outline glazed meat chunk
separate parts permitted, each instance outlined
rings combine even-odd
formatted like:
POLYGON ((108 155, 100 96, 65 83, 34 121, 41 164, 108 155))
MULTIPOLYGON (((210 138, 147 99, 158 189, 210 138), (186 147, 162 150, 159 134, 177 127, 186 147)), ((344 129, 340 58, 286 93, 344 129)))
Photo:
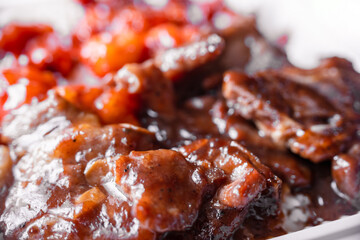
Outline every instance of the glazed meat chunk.
POLYGON ((182 47, 170 49, 162 53, 155 57, 155 63, 168 79, 177 80, 185 75, 184 74, 216 59, 222 52, 224 48, 224 41, 219 35, 213 34, 204 39, 190 44, 182 47))
MULTIPOLYGON (((7 178, 10 174, 12 165, 12 160, 11 160, 9 151, 8 147, 1 145, 0 146, 0 189, 1 189, 5 186, 7 178)), ((1 197, 1 193, 0 195, 1 197)))
POLYGON ((115 88, 126 88, 132 94, 138 95, 142 106, 140 112, 148 112, 150 111, 161 118, 169 120, 173 119, 175 114, 175 106, 174 91, 172 83, 164 75, 152 60, 148 60, 142 64, 128 64, 118 71, 113 80, 109 84, 111 87, 115 86, 115 88))
POLYGON ((354 69, 351 63, 344 59, 333 57, 335 58, 323 59, 319 67, 313 69, 307 70, 291 67, 285 68, 281 70, 280 74, 290 80, 307 86, 316 91, 321 95, 327 98, 328 101, 344 114, 347 118, 359 121, 360 117, 359 105, 360 97, 360 75, 354 69))
POLYGON ((6 236, 19 238, 26 236, 36 237, 37 232, 43 229, 43 236, 52 237, 84 231, 81 235, 93 238, 114 236, 122 231, 125 240, 135 237, 143 231, 139 229, 132 235, 128 226, 134 225, 133 228, 137 228, 136 221, 131 215, 110 231, 103 229, 98 230, 92 229, 92 225, 104 226, 104 224, 114 224, 114 218, 119 214, 129 215, 129 203, 123 199, 112 180, 114 175, 111 169, 115 164, 108 158, 121 154, 127 154, 132 150, 146 150, 154 147, 150 141, 154 141, 153 135, 145 130, 123 125, 116 125, 103 128, 89 127, 85 125, 68 129, 54 138, 49 137, 38 143, 32 151, 22 157, 14 169, 14 183, 5 202, 5 209, 0 218, 6 236), (64 220, 69 227, 69 233, 64 233, 62 228, 57 228, 55 224, 60 224, 64 220), (101 209, 109 211, 115 211, 116 214, 111 217, 107 211, 103 213, 104 219, 98 219, 101 209), (110 166, 106 168, 100 164, 93 163, 106 158, 105 165, 110 166), (55 217, 59 220, 47 222, 47 219, 55 217), (143 144, 141 139, 144 137, 147 144, 143 144), (94 178, 94 171, 98 172, 98 176, 94 178), (21 215, 21 219, 16 218, 21 215))
POLYGON ((114 170, 115 162, 111 162, 112 157, 127 154, 134 150, 145 150, 157 148, 154 134, 144 129, 127 124, 111 125, 101 127, 97 118, 90 114, 83 113, 58 96, 52 95, 46 100, 26 107, 9 116, 9 121, 3 124, 4 133, 3 138, 14 149, 20 149, 17 162, 13 169, 14 175, 14 182, 5 201, 5 207, 0 218, 0 226, 6 237, 11 238, 37 238, 37 236, 59 238, 79 236, 95 238, 108 237, 119 235, 124 239, 141 238, 153 238, 154 234, 146 230, 139 229, 136 219, 129 215, 130 203, 123 199, 114 182, 114 170), (93 226, 106 226, 103 224, 111 224, 114 228, 109 231, 99 227, 94 229, 93 226), (123 222, 116 223, 117 214, 125 214, 123 222), (99 211, 103 211, 104 218, 98 219, 99 211), (29 118, 24 118, 24 111, 29 114, 29 118), (18 131, 11 131, 12 128, 18 128, 18 131), (58 225, 67 226, 66 230, 58 225), (135 227, 137 231, 132 232, 135 227))
POLYGON ((69 35, 62 35, 46 24, 24 25, 11 23, 0 30, 0 239, 41 239, 188 240, 266 239, 355 213, 360 209, 360 76, 347 60, 338 58, 324 59, 318 68, 306 70, 291 66, 281 48, 285 43, 269 43, 257 29, 255 17, 236 14, 231 1, 213 0, 208 1, 176 0, 152 1, 74 0, 82 4, 84 17, 69 35))
POLYGON ((192 164, 188 163, 182 155, 174 150, 158 150, 139 152, 132 152, 127 156, 122 156, 116 160, 116 181, 124 192, 134 203, 132 212, 139 221, 141 226, 156 232, 179 231, 191 227, 197 216, 202 197, 202 195, 206 182, 204 177, 192 164))
POLYGON ((0 212, 2 212, 5 206, 4 205, 5 199, 8 193, 8 188, 11 186, 12 182, 12 164, 13 166, 12 160, 10 156, 10 152, 8 147, 3 145, 0 145, 0 212))
POLYGON ((176 121, 172 128, 173 132, 168 132, 168 136, 171 136, 172 141, 169 147, 185 145, 191 143, 194 139, 214 137, 225 137, 240 143, 257 156, 261 162, 267 166, 286 183, 295 188, 302 188, 311 186, 311 172, 304 160, 289 152, 286 148, 278 146, 270 137, 261 135, 256 127, 247 120, 236 114, 227 107, 224 99, 218 99, 210 94, 205 96, 195 97, 185 101, 183 106, 177 112, 178 121, 176 121))
POLYGON ((346 115, 318 92, 304 84, 299 83, 286 78, 274 71, 259 73, 254 77, 249 77, 243 74, 232 72, 227 72, 224 79, 223 94, 227 100, 227 104, 238 114, 247 119, 254 121, 257 126, 266 135, 271 136, 274 142, 282 146, 287 146, 295 153, 314 162, 319 162, 330 158, 339 152, 344 150, 353 136, 354 128, 353 124, 349 122, 346 115))
POLYGON ((311 170, 306 166, 304 164, 300 158, 274 143, 270 137, 266 136, 260 136, 258 129, 245 119, 233 113, 226 105, 224 101, 220 100, 214 104, 211 112, 213 121, 218 128, 220 133, 224 134, 233 140, 240 142, 248 149, 258 156, 261 162, 270 168, 275 174, 292 187, 296 188, 299 187, 308 187, 311 183, 311 170))
POLYGON ((359 208, 360 206, 360 156, 359 158, 360 150, 360 144, 358 143, 353 145, 347 153, 340 154, 335 156, 332 161, 332 175, 334 179, 338 189, 343 193, 347 195, 355 205, 359 208))
MULTIPOLYGON (((206 201, 201 208, 199 216, 193 226, 188 232, 188 239, 207 239, 211 238, 220 239, 226 239, 234 233, 240 226, 243 221, 249 207, 257 202, 266 199, 278 199, 281 185, 280 179, 273 175, 269 169, 260 163, 258 159, 243 147, 237 143, 233 141, 218 139, 201 139, 178 149, 186 156, 188 161, 195 165, 204 174, 209 185, 206 192, 205 197, 206 201)), ((261 214, 275 216, 278 214, 276 205, 271 208, 265 203, 261 205, 264 208, 257 213, 261 214)))
POLYGON ((40 141, 46 136, 51 135, 55 135, 68 127, 79 123, 84 124, 86 123, 95 126, 99 126, 99 120, 94 115, 83 112, 81 112, 68 102, 53 92, 49 92, 47 99, 38 103, 30 105, 25 105, 18 109, 11 112, 11 114, 7 115, 2 122, 2 132, 1 139, 4 143, 11 144, 17 155, 21 156, 21 155, 25 154, 28 148, 40 141))

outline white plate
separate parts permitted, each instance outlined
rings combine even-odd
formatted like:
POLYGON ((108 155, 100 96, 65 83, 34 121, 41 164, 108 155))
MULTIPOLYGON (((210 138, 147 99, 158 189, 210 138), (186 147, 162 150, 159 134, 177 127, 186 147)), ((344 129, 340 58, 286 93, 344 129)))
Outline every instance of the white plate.
POLYGON ((318 226, 313 227, 309 227, 305 229, 278 237, 271 239, 274 240, 319 240, 360 240, 360 213, 350 216, 346 216, 334 221, 324 223, 318 226))

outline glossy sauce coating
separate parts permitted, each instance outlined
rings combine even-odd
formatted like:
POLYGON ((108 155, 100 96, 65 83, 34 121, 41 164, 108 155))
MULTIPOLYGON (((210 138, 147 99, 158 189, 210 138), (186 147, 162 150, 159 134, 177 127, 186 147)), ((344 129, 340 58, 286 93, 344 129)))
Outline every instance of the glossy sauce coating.
POLYGON ((0 57, 13 59, 11 65, 0 72, 0 235, 7 239, 259 239, 273 237, 357 212, 359 208, 360 176, 358 132, 360 118, 358 106, 360 85, 360 76, 346 59, 334 58, 325 59, 316 69, 304 70, 290 65, 282 51, 265 40, 257 30, 254 18, 234 14, 222 1, 168 1, 161 7, 137 1, 87 1, 81 1, 85 10, 85 16, 70 36, 62 37, 49 26, 11 24, 0 30, 0 57))

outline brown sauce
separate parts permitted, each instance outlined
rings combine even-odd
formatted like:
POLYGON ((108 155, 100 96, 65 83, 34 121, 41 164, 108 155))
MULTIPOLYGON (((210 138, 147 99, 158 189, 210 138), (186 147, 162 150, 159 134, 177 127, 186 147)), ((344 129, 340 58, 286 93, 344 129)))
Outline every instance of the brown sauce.
POLYGON ((346 59, 334 58, 325 59, 316 69, 305 70, 289 65, 285 53, 265 40, 257 30, 254 18, 236 15, 221 1, 199 2, 169 0, 164 6, 156 7, 137 1, 90 1, 80 1, 85 10, 85 16, 71 35, 64 39, 49 26, 10 24, 0 30, 0 57, 13 59, 12 65, 0 71, 0 238, 9 239, 233 239, 266 239, 357 213, 360 207, 360 175, 359 138, 360 114, 357 108, 360 89, 360 76, 346 59), (201 11, 201 18, 193 18, 188 11, 201 11), (226 26, 217 24, 220 17, 229 20, 226 26), (28 59, 24 65, 21 59, 28 59))

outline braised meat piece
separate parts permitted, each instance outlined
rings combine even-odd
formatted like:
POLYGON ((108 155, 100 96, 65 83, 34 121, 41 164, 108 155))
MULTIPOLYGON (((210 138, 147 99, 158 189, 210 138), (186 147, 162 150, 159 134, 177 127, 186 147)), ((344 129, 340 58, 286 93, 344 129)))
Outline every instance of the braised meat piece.
MULTIPOLYGON (((110 238, 122 233, 123 239, 142 238, 152 238, 163 232, 184 230, 196 238, 203 239, 214 234, 224 239, 232 235, 242 222, 248 207, 254 202, 266 197, 277 199, 281 182, 248 151, 237 143, 225 140, 200 140, 178 150, 183 154, 170 150, 141 151, 156 148, 156 142, 153 134, 144 129, 124 124, 101 127, 96 119, 89 121, 80 120, 81 112, 59 97, 53 94, 49 99, 28 107, 28 112, 34 115, 35 111, 30 109, 39 109, 36 116, 26 122, 31 128, 25 126, 21 137, 37 134, 38 138, 24 149, 21 157, 14 168, 14 184, 10 189, 0 221, 7 237, 27 237, 34 238, 41 235, 48 237, 58 236, 67 237, 81 236, 94 238, 101 237, 110 238), (125 214, 123 221, 116 223, 116 214, 125 214), (66 225, 68 230, 58 229, 56 224, 66 225), (55 116, 62 117, 58 122, 51 122, 55 116), (221 230, 224 224, 229 227, 225 232, 221 230), (105 223, 112 227, 105 230, 105 223), (99 214, 104 217, 98 219, 99 214), (21 215, 21 219, 16 218, 21 215)), ((15 113, 10 125, 4 125, 5 130, 13 124, 20 124, 15 113)), ((6 139, 11 146, 17 146, 17 142, 8 135, 6 139)), ((264 205, 264 212, 268 212, 268 206, 264 205)))
MULTIPOLYGON (((4 146, 5 145, 0 145, 0 190, 0 199, 3 192, 3 190, 2 190, 7 183, 8 178, 11 174, 12 163, 12 159, 10 157, 10 153, 8 147, 4 146)), ((0 204, 0 208, 1 210, 1 206, 0 204)))
POLYGON ((338 109, 326 98, 313 89, 304 84, 299 83, 283 77, 275 71, 270 71, 257 74, 255 77, 249 77, 243 74, 232 72, 227 72, 224 78, 223 93, 229 106, 238 114, 247 119, 254 121, 258 128, 273 139, 277 144, 288 147, 295 153, 314 162, 319 162, 330 158, 339 152, 343 151, 353 136, 354 130, 353 124, 349 122, 342 110, 338 109))
POLYGON ((360 78, 359 73, 356 72, 350 62, 344 59, 334 57, 332 58, 322 60, 319 67, 313 69, 307 70, 291 67, 282 69, 282 70, 279 74, 293 81, 307 86, 314 90, 324 97, 343 114, 348 118, 354 120, 359 120, 360 118, 359 104, 360 98, 360 78))
POLYGON ((172 80, 176 80, 182 77, 186 73, 199 67, 205 64, 214 60, 221 54, 224 47, 224 40, 219 36, 215 34, 209 36, 204 40, 198 41, 191 44, 183 47, 170 49, 162 53, 155 57, 155 63, 164 74, 168 78, 172 80))
POLYGON ((337 187, 341 192, 345 194, 354 202, 357 207, 360 207, 360 148, 360 144, 354 144, 347 153, 340 154, 335 156, 332 161, 332 175, 337 187))
MULTIPOLYGON (((260 163, 258 159, 242 146, 233 141, 218 139, 202 139, 180 148, 179 151, 184 154, 189 161, 199 168, 202 173, 206 176, 207 182, 212 184, 208 190, 205 197, 209 201, 201 208, 199 217, 192 227, 189 231, 187 239, 226 239, 234 233, 240 226, 249 207, 258 201, 271 202, 273 201, 263 199, 278 199, 281 186, 281 180, 271 173, 269 169, 260 163)), ((259 205, 264 209, 257 212, 261 214, 277 216, 278 212, 277 207, 273 205, 270 211, 268 204, 264 203, 259 205)))
POLYGON ((176 231, 184 230, 192 226, 197 217, 206 181, 202 173, 191 164, 187 162, 181 154, 175 151, 162 149, 162 150, 139 152, 133 151, 127 156, 122 156, 116 160, 116 181, 125 194, 134 204, 132 207, 132 213, 139 221, 141 227, 157 232, 176 231))
POLYGON ((338 58, 325 59, 316 69, 305 70, 290 66, 283 51, 268 41, 257 31, 255 17, 238 15, 229 8, 227 0, 197 1, 190 0, 146 1, 78 0, 84 8, 84 18, 69 36, 64 36, 45 25, 10 24, 0 29, 0 239, 94 239, 145 240, 266 239, 355 213, 359 210, 360 194, 360 106, 360 76, 348 61, 338 58))
POLYGON ((11 112, 2 122, 2 134, 1 139, 4 143, 11 144, 15 152, 19 157, 26 153, 31 146, 35 145, 49 135, 53 135, 54 136, 68 127, 72 125, 82 124, 86 123, 93 126, 99 126, 99 120, 93 115, 78 111, 75 107, 53 92, 49 92, 48 98, 44 101, 30 105, 25 105, 18 109, 11 112))
POLYGON ((121 233, 130 235, 126 239, 141 236, 143 230, 130 231, 131 226, 138 228, 137 221, 130 216, 111 232, 107 233, 104 229, 100 230, 92 229, 92 225, 116 224, 114 212, 128 214, 129 203, 114 192, 117 189, 110 177, 115 175, 113 169, 116 163, 111 161, 111 157, 128 154, 133 150, 146 150, 156 148, 156 141, 153 134, 147 130, 130 125, 112 125, 101 127, 94 116, 85 118, 86 114, 80 112, 60 98, 53 96, 47 100, 30 106, 27 112, 31 118, 25 119, 15 115, 14 120, 4 127, 5 132, 11 132, 9 127, 24 126, 16 132, 23 135, 13 141, 11 134, 6 135, 10 145, 16 148, 25 141, 17 142, 21 137, 28 140, 21 157, 14 168, 14 183, 10 189, 5 204, 5 208, 0 218, 0 225, 4 230, 6 236, 16 238, 29 237, 34 239, 38 236, 47 237, 74 237, 75 233, 93 238, 105 236, 110 237, 121 233), (104 209, 104 219, 99 220, 97 216, 102 208, 104 209), (57 228, 58 224, 67 226, 67 230, 63 228, 57 228), (111 216, 107 215, 106 211, 112 212, 111 216), (104 158, 102 164, 97 162, 104 158), (102 179, 100 172, 105 173, 102 179), (19 125, 22 119, 24 124, 19 125), (109 192, 115 196, 109 196, 109 192))
POLYGON ((132 94, 138 95, 142 106, 140 111, 145 112, 150 112, 154 115, 157 115, 161 118, 169 121, 173 119, 176 111, 174 95, 175 93, 173 86, 170 81, 166 78, 161 70, 157 68, 155 63, 150 59, 142 64, 128 64, 118 71, 113 80, 107 85, 114 86, 117 88, 126 88, 132 94))
POLYGON ((306 166, 304 164, 300 158, 290 153, 285 149, 278 146, 270 137, 264 136, 260 136, 261 133, 249 122, 243 118, 235 114, 226 106, 225 102, 220 100, 213 105, 212 114, 213 121, 218 128, 220 133, 226 135, 233 140, 241 142, 247 148, 259 157, 260 161, 271 169, 279 177, 293 188, 303 187, 307 187, 311 185, 311 170, 306 166))
MULTIPOLYGON (((291 153, 285 148, 278 146, 270 137, 264 136, 248 121, 237 115, 227 107, 225 101, 209 95, 189 99, 184 104, 177 112, 178 121, 176 121, 171 131, 167 132, 167 136, 171 137, 173 146, 178 146, 184 144, 188 144, 198 138, 221 137, 225 137, 233 140, 239 142, 256 155, 262 163, 269 167, 274 173, 293 188, 302 188, 311 186, 311 172, 302 159, 291 153)), ((160 129, 165 129, 161 125, 160 129)))

